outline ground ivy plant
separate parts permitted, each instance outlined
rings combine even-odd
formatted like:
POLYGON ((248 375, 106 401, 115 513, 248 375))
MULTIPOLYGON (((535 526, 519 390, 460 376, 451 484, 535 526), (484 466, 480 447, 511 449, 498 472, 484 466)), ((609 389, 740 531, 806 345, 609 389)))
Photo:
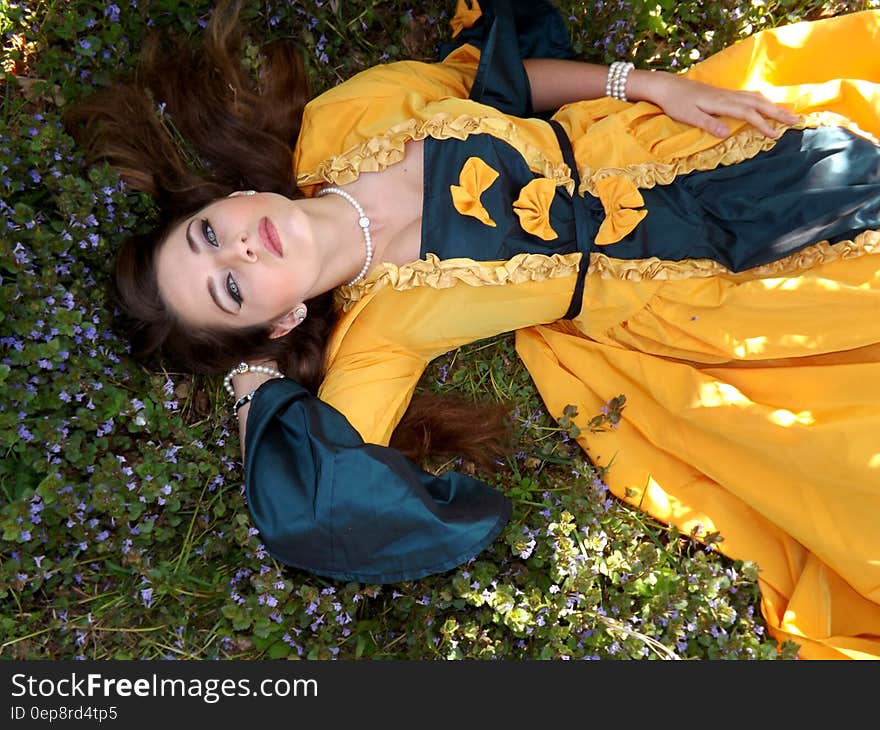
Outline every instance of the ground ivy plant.
MULTIPOLYGON (((714 540, 695 542, 614 499, 572 439, 582 430, 614 427, 626 394, 595 415, 568 410, 558 423, 548 416, 507 335, 464 347, 433 362, 418 387, 508 402, 517 432, 517 451, 483 478, 512 496, 514 517, 499 539, 476 559, 445 574, 391 587, 327 581, 280 565, 267 554, 246 512, 237 432, 220 381, 133 362, 106 295, 109 263, 120 240, 156 215, 150 200, 127 189, 107 166, 88 167, 60 120, 64 107, 131 64, 147 32, 162 26, 193 34, 206 25, 210 3, 167 0, 37 0, 21 3, 0 0, 2 90, 0 94, 0 517, 0 656, 7 658, 232 658, 591 659, 794 658, 798 647, 771 640, 759 615, 758 566, 723 558, 714 540)), ((627 57, 651 68, 683 68, 730 42, 767 25, 872 5, 804 0, 783 3, 617 0, 559 1, 579 57, 598 62, 627 57)), ((245 16, 255 32, 244 52, 256 60, 259 40, 286 34, 301 39, 317 92, 370 65, 400 58, 435 59, 454 2, 266 0, 245 4, 245 16)))

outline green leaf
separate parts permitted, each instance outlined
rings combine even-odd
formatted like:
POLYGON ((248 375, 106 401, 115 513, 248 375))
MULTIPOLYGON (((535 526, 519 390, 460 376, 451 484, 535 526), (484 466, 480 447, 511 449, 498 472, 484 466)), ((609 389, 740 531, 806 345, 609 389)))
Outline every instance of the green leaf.
POLYGON ((269 647, 268 656, 271 659, 281 659, 286 657, 292 652, 292 647, 284 641, 277 641, 269 647))

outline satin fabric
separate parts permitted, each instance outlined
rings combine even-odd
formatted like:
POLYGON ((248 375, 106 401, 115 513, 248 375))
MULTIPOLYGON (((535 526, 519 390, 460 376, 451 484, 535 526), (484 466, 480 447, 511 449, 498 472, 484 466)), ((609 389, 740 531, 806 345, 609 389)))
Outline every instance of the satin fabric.
POLYGON ((394 449, 365 443, 340 413, 327 406, 290 379, 267 382, 252 402, 246 435, 246 495, 251 515, 269 553, 283 563, 339 580, 385 583, 405 581, 448 570, 473 557, 497 537, 510 516, 511 506, 506 497, 477 480, 452 471, 436 477, 415 466, 394 449))

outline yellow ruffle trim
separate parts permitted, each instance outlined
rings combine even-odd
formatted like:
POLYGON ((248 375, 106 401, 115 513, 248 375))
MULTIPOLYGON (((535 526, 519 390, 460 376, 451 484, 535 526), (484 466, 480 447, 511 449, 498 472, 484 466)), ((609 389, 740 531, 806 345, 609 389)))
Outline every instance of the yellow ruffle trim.
POLYGON ((473 286, 497 286, 571 276, 577 273, 581 259, 580 252, 567 254, 519 254, 506 261, 494 262, 481 262, 463 258, 442 260, 430 252, 424 259, 400 266, 385 263, 376 268, 367 279, 352 286, 344 286, 337 289, 335 295, 336 305, 346 311, 365 296, 385 287, 400 291, 418 287, 449 288, 461 283, 473 286))
POLYGON ((591 253, 587 275, 597 275, 602 278, 634 281, 649 280, 672 280, 724 276, 748 280, 796 275, 821 264, 838 260, 856 258, 863 255, 880 253, 880 231, 869 230, 857 235, 854 239, 831 244, 827 241, 818 242, 779 260, 736 273, 711 259, 693 259, 682 261, 666 261, 655 257, 637 260, 615 259, 601 253, 591 253))
POLYGON ((455 117, 445 113, 439 113, 423 121, 412 119, 394 126, 381 135, 370 138, 342 154, 323 160, 313 172, 303 173, 297 176, 297 185, 302 188, 327 182, 340 186, 356 180, 360 172, 378 172, 403 159, 405 155, 405 143, 410 140, 421 140, 429 137, 440 140, 452 138, 463 140, 473 134, 487 134, 507 142, 519 152, 531 170, 565 187, 571 196, 574 192, 574 181, 571 176, 571 171, 565 163, 554 163, 545 156, 540 149, 526 142, 520 137, 516 125, 510 121, 500 117, 462 115, 455 117))
POLYGON ((475 22, 482 16, 482 11, 477 0, 458 0, 455 13, 450 21, 450 25, 452 32, 451 37, 454 38, 463 30, 472 27, 475 22))
MULTIPOLYGON (((712 170, 720 166, 739 163, 775 146, 777 140, 766 136, 753 127, 749 126, 709 148, 671 163, 661 163, 651 162, 629 165, 624 168, 604 168, 595 170, 586 166, 580 170, 581 182, 578 191, 582 196, 586 191, 599 198, 597 186, 599 180, 609 177, 621 176, 630 180, 636 187, 644 189, 671 183, 676 177, 696 171, 712 170)), ((845 117, 831 112, 815 112, 805 115, 794 125, 775 124, 776 130, 815 128, 822 126, 843 127, 876 143, 875 138, 845 117)))
POLYGON ((480 200, 483 193, 491 187, 499 176, 498 172, 478 157, 470 157, 465 161, 459 176, 459 185, 450 185, 450 191, 454 207, 460 214, 475 218, 487 226, 493 227, 497 225, 492 219, 480 200))

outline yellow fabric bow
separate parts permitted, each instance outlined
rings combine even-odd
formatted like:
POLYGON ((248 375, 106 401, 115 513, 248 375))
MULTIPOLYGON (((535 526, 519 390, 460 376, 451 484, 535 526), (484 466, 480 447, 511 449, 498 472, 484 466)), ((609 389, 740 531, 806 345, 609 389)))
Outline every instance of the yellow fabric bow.
POLYGON ((477 0, 470 0, 470 4, 465 0, 458 0, 455 14, 450 21, 450 25, 452 29, 452 38, 454 38, 464 29, 470 28, 482 15, 481 9, 477 0))
POLYGON ((633 210, 644 205, 644 200, 637 188, 629 179, 621 176, 614 176, 598 180, 596 184, 597 193, 605 212, 605 218, 600 227, 595 240, 596 245, 607 245, 617 242, 634 230, 647 214, 648 210, 633 210))
POLYGON ((495 227, 496 225, 480 202, 480 195, 490 187, 500 174, 477 157, 470 157, 463 166, 459 178, 459 185, 451 185, 450 189, 454 206, 459 213, 476 218, 488 226, 495 227))
POLYGON ((518 198, 512 205, 516 214, 519 218, 521 227, 527 232, 547 241, 556 239, 558 235, 552 228, 550 224, 550 208, 555 192, 556 184, 551 178, 536 178, 523 187, 518 198))

